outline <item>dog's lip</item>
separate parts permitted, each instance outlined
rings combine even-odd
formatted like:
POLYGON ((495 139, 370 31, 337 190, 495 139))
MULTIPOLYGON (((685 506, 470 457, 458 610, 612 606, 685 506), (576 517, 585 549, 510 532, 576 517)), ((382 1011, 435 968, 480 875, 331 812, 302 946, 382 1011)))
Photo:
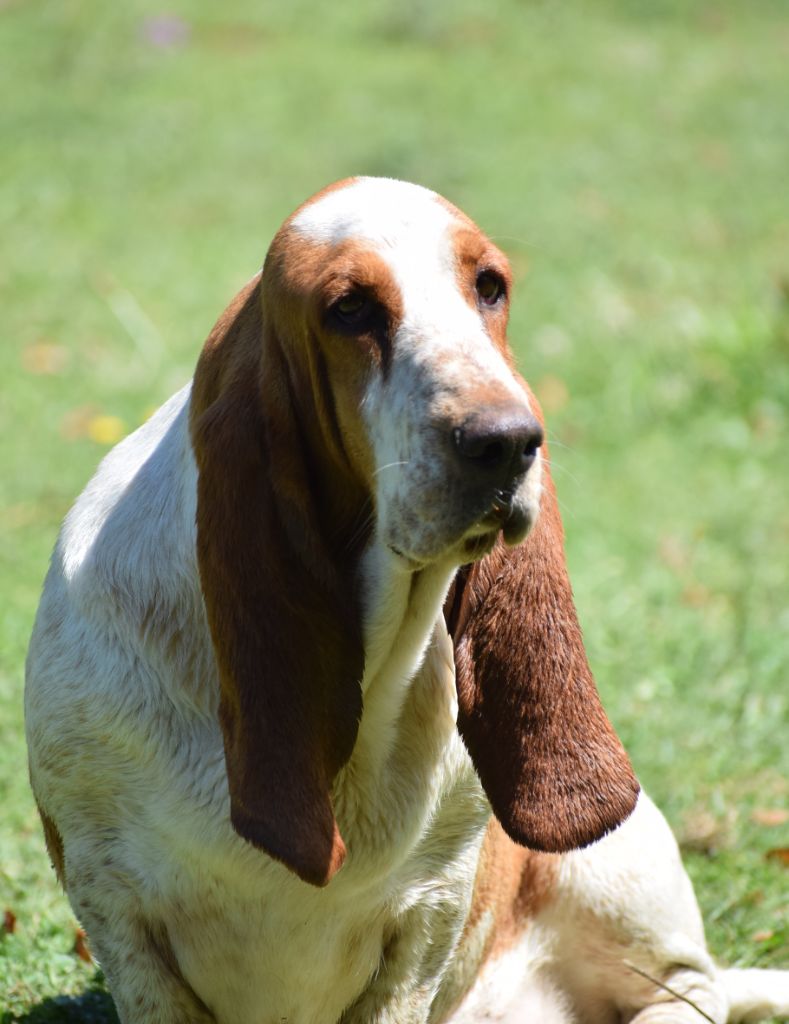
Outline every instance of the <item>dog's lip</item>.
POLYGON ((470 536, 480 535, 491 530, 501 530, 506 540, 510 537, 528 531, 532 516, 527 504, 517 500, 511 491, 497 491, 488 508, 481 518, 477 520, 469 533, 470 536))
MULTIPOLYGON (((464 562, 476 561, 491 551, 500 536, 508 547, 515 547, 524 540, 536 519, 536 511, 529 504, 516 501, 511 494, 497 494, 485 511, 463 534, 459 541, 459 549, 464 562)), ((434 558, 420 558, 388 541, 387 546, 401 567, 409 572, 419 572, 432 562, 434 558)))
POLYGON ((486 531, 486 532, 467 535, 463 545, 463 554, 468 561, 474 561, 482 557, 490 552, 494 546, 499 536, 500 529, 497 527, 486 531))
POLYGON ((496 502, 473 526, 465 535, 465 547, 479 543, 481 547, 484 539, 493 536, 494 540, 500 532, 505 543, 509 547, 515 547, 524 540, 533 525, 536 518, 535 512, 528 504, 514 503, 506 504, 496 502))
POLYGON ((502 534, 505 544, 510 547, 516 546, 523 541, 533 525, 535 517, 531 510, 524 506, 515 506, 502 526, 502 534))
POLYGON ((409 571, 418 571, 424 568, 425 563, 408 554, 392 544, 387 544, 388 548, 409 571))
POLYGON ((513 512, 512 504, 497 499, 492 502, 481 516, 477 518, 466 533, 467 538, 479 537, 492 531, 498 531, 502 529, 513 512))

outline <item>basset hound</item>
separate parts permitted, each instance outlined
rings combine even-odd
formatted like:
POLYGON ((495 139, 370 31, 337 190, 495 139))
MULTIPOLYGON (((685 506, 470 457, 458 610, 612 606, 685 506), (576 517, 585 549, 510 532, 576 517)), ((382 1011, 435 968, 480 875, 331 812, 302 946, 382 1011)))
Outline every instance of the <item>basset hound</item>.
POLYGON ((263 267, 225 310, 203 348, 193 381, 108 455, 64 522, 45 586, 28 657, 26 714, 31 776, 52 861, 100 962, 124 1024, 466 1024, 489 1021, 529 1024, 606 1024, 753 1020, 789 1009, 787 974, 718 969, 707 953, 699 910, 667 824, 643 792, 599 700, 584 651, 564 562, 562 532, 537 401, 517 372, 505 337, 512 280, 505 257, 461 211, 425 188, 386 179, 357 178, 334 184, 298 208, 274 237, 263 267))

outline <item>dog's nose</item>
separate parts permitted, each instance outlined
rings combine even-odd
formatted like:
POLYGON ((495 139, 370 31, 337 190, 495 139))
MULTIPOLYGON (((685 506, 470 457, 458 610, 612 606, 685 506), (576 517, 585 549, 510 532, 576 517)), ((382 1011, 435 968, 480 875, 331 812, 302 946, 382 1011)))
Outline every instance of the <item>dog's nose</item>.
POLYGON ((535 460, 539 448, 544 440, 542 428, 532 414, 520 405, 486 410, 466 419, 462 426, 455 427, 452 432, 453 445, 465 468, 497 486, 506 487, 528 471, 535 460))

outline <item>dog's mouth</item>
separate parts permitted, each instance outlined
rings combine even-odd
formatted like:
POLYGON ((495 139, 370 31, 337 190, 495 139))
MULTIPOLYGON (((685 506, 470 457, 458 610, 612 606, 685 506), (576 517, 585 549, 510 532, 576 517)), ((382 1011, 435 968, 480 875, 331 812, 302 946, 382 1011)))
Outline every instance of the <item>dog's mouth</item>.
MULTIPOLYGON (((463 564, 479 560, 493 549, 500 533, 500 528, 493 528, 481 533, 477 532, 463 540, 457 550, 459 554, 456 560, 459 564, 463 564)), ((420 560, 407 553, 393 544, 389 544, 388 548, 396 557, 401 568, 409 572, 419 572, 428 566, 432 560, 420 560)))
POLYGON ((516 500, 511 491, 497 491, 488 509, 467 534, 464 544, 464 550, 471 556, 475 558, 481 557, 491 549, 500 533, 507 546, 516 546, 525 538, 532 526, 536 517, 534 510, 526 503, 516 500))
POLYGON ((387 544, 388 548, 396 557, 403 568, 410 572, 417 572, 423 570, 428 563, 420 560, 405 552, 393 544, 387 544))
POLYGON ((499 530, 495 529, 486 533, 474 536, 465 540, 462 547, 463 557, 464 563, 478 560, 488 554, 494 547, 499 534, 499 530))
MULTIPOLYGON (((463 535, 457 548, 461 564, 477 561, 492 551, 500 535, 508 547, 515 546, 523 541, 530 530, 536 518, 536 510, 527 505, 515 501, 511 495, 498 495, 488 508, 463 535)), ((391 543, 387 546, 397 558, 402 567, 408 571, 418 571, 426 567, 432 559, 421 559, 391 543)))

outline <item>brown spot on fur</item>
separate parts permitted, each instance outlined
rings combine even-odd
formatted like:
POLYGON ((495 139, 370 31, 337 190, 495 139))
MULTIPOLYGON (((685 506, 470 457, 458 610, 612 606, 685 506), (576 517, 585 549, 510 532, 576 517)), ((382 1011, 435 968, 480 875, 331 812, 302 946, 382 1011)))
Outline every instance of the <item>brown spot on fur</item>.
POLYGON ((490 914, 492 923, 482 960, 498 954, 515 943, 533 918, 554 899, 559 860, 558 855, 535 852, 516 845, 505 833, 496 819, 492 818, 487 829, 481 852, 472 901, 461 944, 472 935, 485 914, 490 914))
POLYGON ((391 359, 391 339, 403 316, 402 296, 389 268, 379 254, 368 245, 355 239, 347 239, 335 244, 317 242, 301 234, 287 222, 273 240, 264 269, 267 299, 278 306, 277 317, 281 325, 296 328, 291 337, 297 339, 306 332, 309 340, 322 350, 330 366, 340 362, 336 369, 346 373, 350 370, 354 379, 358 379, 360 369, 366 369, 365 364, 354 358, 354 342, 386 375, 391 359), (351 291, 362 291, 374 304, 381 314, 369 328, 357 331, 344 329, 341 324, 332 323, 327 314, 332 305, 351 291), (349 358, 358 365, 349 364, 349 358))
POLYGON ((452 234, 455 257, 456 277, 460 293, 474 310, 480 312, 489 336, 510 367, 514 369, 514 359, 507 340, 507 328, 509 316, 509 298, 512 288, 512 275, 509 262, 505 255, 479 228, 469 217, 442 197, 438 199, 453 217, 455 222, 452 234), (493 307, 480 304, 476 287, 477 277, 484 271, 492 271, 504 281, 505 293, 500 302, 493 307))
POLYGON ((66 885, 64 851, 62 838, 53 820, 42 810, 41 805, 37 805, 42 824, 46 846, 50 859, 59 881, 65 890, 66 885))

